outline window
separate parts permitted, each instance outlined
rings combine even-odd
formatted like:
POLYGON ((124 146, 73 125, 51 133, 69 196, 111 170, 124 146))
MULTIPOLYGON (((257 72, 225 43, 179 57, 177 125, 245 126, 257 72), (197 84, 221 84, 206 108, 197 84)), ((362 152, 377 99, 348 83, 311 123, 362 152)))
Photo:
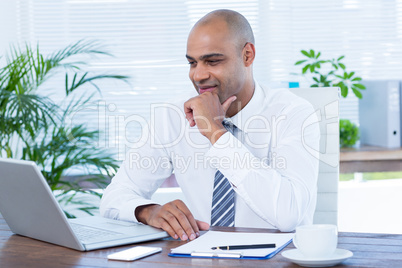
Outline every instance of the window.
MULTIPOLYGON (((312 48, 321 51, 324 57, 330 58, 345 55, 345 62, 348 68, 357 72, 364 78, 399 78, 402 71, 402 0, 337 0, 331 1, 309 0, 299 1, 289 0, 217 1, 176 0, 172 1, 154 0, 145 1, 141 0, 16 0, 15 5, 15 34, 20 43, 27 41, 34 44, 39 43, 43 52, 50 53, 82 38, 100 40, 115 57, 102 59, 91 66, 94 70, 104 73, 110 72, 131 75, 131 87, 124 84, 106 82, 101 87, 103 93, 98 107, 94 106, 93 111, 85 111, 84 121, 90 122, 104 133, 100 145, 116 149, 119 154, 119 159, 123 159, 125 147, 121 145, 138 139, 140 132, 139 124, 134 121, 127 121, 127 116, 134 114, 149 118, 149 103, 165 101, 195 92, 187 76, 188 68, 185 57, 187 35, 193 24, 202 16, 213 9, 224 8, 233 9, 242 13, 250 21, 256 37, 257 57, 254 68, 256 79, 262 84, 277 86, 282 82, 298 80, 307 86, 302 77, 289 75, 293 72, 300 72, 299 68, 294 66, 294 62, 301 58, 300 50, 312 48)), ((348 118, 358 123, 358 99, 351 96, 347 99, 341 101, 341 118, 348 118)))

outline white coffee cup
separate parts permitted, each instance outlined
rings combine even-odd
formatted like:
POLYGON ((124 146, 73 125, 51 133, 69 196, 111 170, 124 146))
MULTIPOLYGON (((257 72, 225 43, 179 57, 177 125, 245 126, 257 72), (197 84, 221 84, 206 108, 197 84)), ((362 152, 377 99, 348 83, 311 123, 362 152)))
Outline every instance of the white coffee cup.
POLYGON ((337 246, 338 238, 337 226, 328 224, 317 224, 313 225, 306 225, 297 227, 293 242, 296 247, 305 257, 310 258, 323 258, 331 256, 334 252, 337 246))

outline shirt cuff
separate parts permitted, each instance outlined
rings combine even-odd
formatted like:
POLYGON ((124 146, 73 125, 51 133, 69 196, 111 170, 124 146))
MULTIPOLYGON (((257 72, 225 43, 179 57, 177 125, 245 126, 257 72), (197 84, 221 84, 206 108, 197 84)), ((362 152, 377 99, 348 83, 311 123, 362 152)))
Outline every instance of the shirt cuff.
POLYGON ((206 154, 206 158, 212 167, 217 169, 230 181, 233 186, 238 186, 246 177, 252 167, 252 162, 256 161, 260 162, 260 160, 253 156, 251 152, 234 136, 230 132, 226 132, 215 142, 206 154))
POLYGON ((124 207, 120 210, 119 216, 119 220, 134 222, 138 222, 138 220, 135 216, 135 212, 136 208, 140 206, 154 204, 159 204, 151 200, 141 199, 135 199, 133 200, 128 201, 130 202, 125 203, 124 207))

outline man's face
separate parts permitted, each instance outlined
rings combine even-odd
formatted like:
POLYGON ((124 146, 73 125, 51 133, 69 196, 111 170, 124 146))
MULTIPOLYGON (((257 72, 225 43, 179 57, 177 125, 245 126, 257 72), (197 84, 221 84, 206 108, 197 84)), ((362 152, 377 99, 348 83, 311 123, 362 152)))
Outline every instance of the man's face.
POLYGON ((207 91, 215 91, 218 95, 221 103, 231 96, 238 95, 243 88, 246 78, 246 72, 242 57, 242 50, 235 42, 235 38, 230 36, 224 22, 219 22, 212 24, 198 26, 192 30, 189 36, 187 46, 187 52, 186 56, 190 65, 189 77, 198 93, 201 94, 207 91))

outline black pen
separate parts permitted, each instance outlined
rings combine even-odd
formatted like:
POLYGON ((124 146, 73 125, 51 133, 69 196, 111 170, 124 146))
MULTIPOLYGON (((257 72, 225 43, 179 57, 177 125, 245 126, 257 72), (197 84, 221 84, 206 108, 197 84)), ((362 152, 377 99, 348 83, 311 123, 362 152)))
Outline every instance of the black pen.
POLYGON ((214 247, 210 248, 213 250, 217 249, 224 250, 233 250, 246 249, 250 249, 267 248, 274 248, 277 246, 274 244, 253 244, 251 245, 234 245, 222 246, 214 247))

